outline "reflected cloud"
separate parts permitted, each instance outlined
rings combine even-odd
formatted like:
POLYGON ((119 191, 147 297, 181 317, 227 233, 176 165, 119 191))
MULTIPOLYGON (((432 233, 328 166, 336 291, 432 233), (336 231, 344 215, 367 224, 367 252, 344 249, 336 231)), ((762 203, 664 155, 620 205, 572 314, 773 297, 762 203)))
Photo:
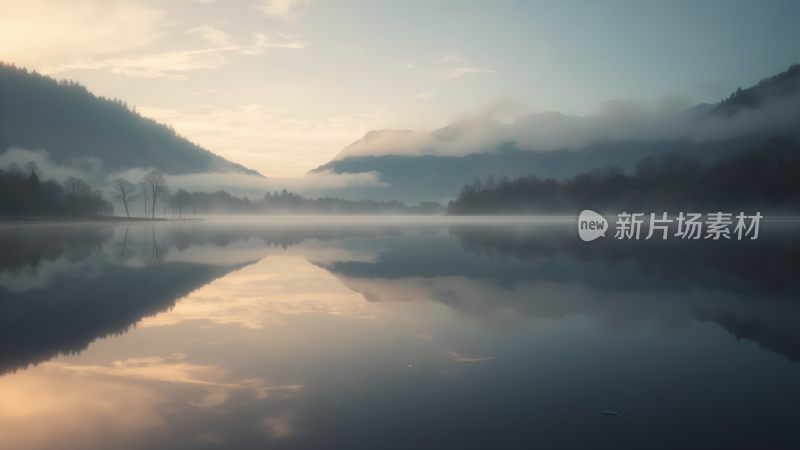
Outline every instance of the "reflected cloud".
POLYGON ((795 252, 786 252, 787 244, 797 241, 796 230, 772 223, 768 234, 761 241, 737 245, 699 243, 601 242, 589 247, 577 239, 571 226, 558 225, 450 226, 449 233, 458 238, 457 243, 440 237, 418 236, 402 238, 402 243, 383 248, 373 262, 344 261, 320 263, 344 284, 372 302, 431 302, 446 305, 453 310, 493 327, 509 327, 523 319, 559 319, 568 317, 589 316, 616 330, 629 330, 654 325, 663 330, 685 329, 693 322, 714 322, 738 338, 752 340, 769 350, 800 362, 800 336, 790 319, 800 314, 800 306, 794 298, 798 285, 795 278, 785 276, 786 271, 800 269, 800 261, 795 252), (762 265, 758 261, 772 261, 774 265, 762 265))
MULTIPOLYGON (((390 436, 405 437, 397 422, 412 419, 412 425, 464 444, 463 422, 449 420, 473 400, 474 424, 494 419, 520 440, 529 434, 531 416, 553 429, 552 442, 564 442, 559 424, 585 419, 594 430, 598 408, 595 402, 621 399, 619 410, 652 412, 668 422, 691 396, 701 396, 706 407, 732 414, 723 419, 741 420, 727 405, 743 401, 723 394, 731 386, 761 386, 767 379, 777 386, 747 403, 755 409, 793 397, 797 366, 733 338, 749 339, 770 351, 800 362, 800 334, 795 327, 800 306, 792 296, 796 289, 794 240, 785 236, 729 250, 718 247, 707 255, 687 247, 591 245, 579 243, 572 227, 514 222, 513 226, 475 223, 465 228, 430 222, 402 226, 387 217, 367 225, 341 217, 321 225, 308 218, 245 218, 227 222, 174 223, 167 226, 80 228, 84 232, 19 232, 13 252, 0 256, 0 275, 50 272, 41 288, 14 292, 0 288, 0 367, 7 373, 0 378, 0 448, 104 448, 113 440, 121 448, 176 448, 220 445, 228 448, 323 447, 334 437, 357 437, 362 448, 377 448, 390 436), (97 276, 82 277, 58 264, 98 267, 97 276), (787 271, 776 275, 758 267, 763 260, 777 263, 787 271), (746 370, 729 377, 746 362, 766 370, 746 370), (677 369, 693 372, 675 385, 677 369), (345 427, 354 422, 364 425, 354 432, 345 427), (586 381, 585 367, 593 368, 593 379, 586 381), (719 380, 738 384, 711 388, 719 380), (675 264, 690 254, 696 259, 675 264)), ((794 421, 790 401, 769 419, 794 421)), ((14 239, 0 234, 0 241, 15 245, 14 239)))
POLYGON ((107 444, 107 436, 113 436, 118 440, 133 439, 139 434, 164 425, 165 420, 159 409, 163 404, 162 398, 151 389, 107 379, 90 379, 74 374, 43 368, 35 372, 8 376, 0 378, 0 448, 16 450, 58 448, 68 442, 71 448, 100 448, 107 444))
POLYGON ((169 311, 141 321, 136 325, 144 328, 149 327, 170 326, 189 321, 203 321, 221 325, 233 325, 250 329, 258 329, 274 325, 284 325, 291 317, 310 314, 337 316, 362 319, 374 319, 376 310, 380 309, 379 305, 365 303, 361 297, 340 284, 335 277, 310 263, 301 255, 288 252, 281 252, 272 254, 258 263, 228 275, 194 292, 182 299, 169 311))
POLYGON ((188 260, 180 249, 191 246, 182 242, 181 234, 166 233, 165 229, 152 226, 64 225, 52 226, 8 227, 0 236, 5 251, 0 256, 0 372, 11 371, 50 359, 56 355, 81 351, 97 338, 125 332, 140 319, 170 308, 178 299, 214 279, 254 261, 252 253, 238 248, 217 247, 217 261, 188 260), (175 260, 169 261, 170 252, 176 254, 175 260))
POLYGON ((73 364, 62 362, 50 362, 45 364, 46 367, 82 375, 90 375, 191 385, 207 389, 200 400, 189 402, 194 406, 209 408, 220 406, 228 400, 232 391, 239 390, 249 391, 255 399, 263 400, 273 393, 281 394, 294 393, 304 389, 302 384, 280 385, 269 385, 265 380, 257 378, 235 381, 230 380, 227 370, 215 365, 196 364, 189 361, 186 355, 177 353, 167 356, 135 357, 114 361, 109 365, 86 364, 73 364))
POLYGON ((267 432, 269 436, 275 439, 284 439, 292 436, 295 432, 295 426, 293 425, 294 419, 291 415, 283 414, 282 415, 270 416, 263 419, 261 423, 261 428, 267 432))
MULTIPOLYGON (((147 446, 148 432, 153 433, 193 413, 210 414, 242 407, 242 397, 233 402, 234 393, 243 392, 253 401, 260 402, 265 400, 282 401, 302 391, 303 384, 271 385, 261 378, 237 380, 231 378, 226 369, 212 364, 193 363, 187 355, 177 353, 166 356, 131 357, 104 364, 59 361, 45 363, 31 370, 0 377, 0 448, 19 449, 61 448, 66 443, 72 448, 107 448, 108 439, 113 437, 119 448, 142 448, 147 446)), ((289 415, 281 413, 268 423, 275 437, 287 437, 293 430, 289 415)), ((210 431, 193 439, 198 443, 222 443, 225 436, 210 431)))
POLYGON ((473 363, 489 361, 495 358, 491 356, 483 357, 469 357, 465 356, 451 350, 449 353, 455 361, 462 363, 473 363))

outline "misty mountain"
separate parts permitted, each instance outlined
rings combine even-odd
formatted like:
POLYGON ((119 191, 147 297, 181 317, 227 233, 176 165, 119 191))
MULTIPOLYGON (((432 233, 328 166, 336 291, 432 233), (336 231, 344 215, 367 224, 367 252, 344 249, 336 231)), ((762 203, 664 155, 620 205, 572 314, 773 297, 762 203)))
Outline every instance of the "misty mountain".
POLYGON ((71 81, 61 81, 13 66, 0 63, 0 154, 13 147, 46 151, 51 159, 57 163, 81 168, 92 167, 111 172, 134 168, 153 168, 168 174, 185 174, 205 172, 230 172, 248 174, 258 173, 218 156, 180 136, 171 128, 142 116, 122 102, 96 96, 81 85, 71 81))
POLYGON ((702 164, 710 164, 763 144, 776 137, 800 138, 800 66, 793 66, 786 71, 769 78, 750 88, 738 90, 717 104, 698 104, 691 108, 663 107, 650 108, 630 102, 609 102, 598 115, 579 117, 550 112, 525 115, 512 123, 497 122, 490 113, 470 117, 433 131, 386 130, 372 131, 343 150, 336 158, 311 172, 357 173, 374 172, 390 187, 376 188, 364 187, 341 190, 336 195, 351 198, 395 199, 409 202, 449 200, 453 198, 465 184, 489 175, 515 177, 535 174, 543 178, 565 178, 612 165, 626 172, 632 172, 640 159, 669 152, 694 157, 702 164))

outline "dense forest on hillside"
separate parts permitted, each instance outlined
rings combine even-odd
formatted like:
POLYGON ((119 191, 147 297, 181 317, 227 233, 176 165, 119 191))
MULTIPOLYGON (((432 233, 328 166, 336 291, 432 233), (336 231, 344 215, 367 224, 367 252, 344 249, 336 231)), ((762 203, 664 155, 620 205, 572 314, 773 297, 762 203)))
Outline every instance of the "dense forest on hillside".
POLYGON ((128 168, 149 167, 170 174, 231 171, 256 174, 251 170, 226 160, 176 134, 173 129, 140 115, 121 101, 97 97, 77 82, 61 81, 11 65, 0 63, 0 153, 12 147, 46 151, 54 161, 65 165, 88 158, 99 161, 104 171, 111 172, 128 168))
POLYGON ((14 165, 5 170, 0 169, 0 215, 72 216, 109 215, 113 213, 113 206, 105 199, 100 191, 93 189, 83 180, 73 177, 68 178, 64 183, 59 183, 53 180, 43 180, 36 165, 31 163, 24 168, 14 165))
POLYGON ((566 179, 542 178, 532 175, 511 179, 505 177, 478 179, 464 186, 457 198, 448 205, 449 214, 520 214, 560 212, 572 213, 585 208, 601 211, 650 211, 670 208, 708 210, 724 210, 734 208, 755 207, 765 211, 797 211, 800 207, 800 146, 791 139, 774 139, 759 147, 704 167, 696 158, 675 153, 666 153, 641 159, 631 175, 614 166, 601 168, 566 179))
POLYGON ((711 114, 719 114, 729 116, 734 114, 744 108, 754 109, 759 107, 768 100, 773 99, 787 98, 797 93, 800 89, 800 64, 794 64, 785 71, 776 75, 765 78, 755 85, 744 89, 739 88, 735 91, 726 99, 717 104, 711 111, 711 114))

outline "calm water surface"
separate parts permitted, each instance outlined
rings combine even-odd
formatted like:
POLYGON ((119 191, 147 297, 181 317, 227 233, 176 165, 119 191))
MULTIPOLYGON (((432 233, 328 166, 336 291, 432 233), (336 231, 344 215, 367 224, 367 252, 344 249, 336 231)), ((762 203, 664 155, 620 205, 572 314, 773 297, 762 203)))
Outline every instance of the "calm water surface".
POLYGON ((312 219, 218 220, 177 224, 6 226, 0 229, 0 449, 302 449, 731 448, 800 448, 800 224, 763 223, 761 239, 751 242, 579 242, 572 222, 514 220, 505 222, 312 219))

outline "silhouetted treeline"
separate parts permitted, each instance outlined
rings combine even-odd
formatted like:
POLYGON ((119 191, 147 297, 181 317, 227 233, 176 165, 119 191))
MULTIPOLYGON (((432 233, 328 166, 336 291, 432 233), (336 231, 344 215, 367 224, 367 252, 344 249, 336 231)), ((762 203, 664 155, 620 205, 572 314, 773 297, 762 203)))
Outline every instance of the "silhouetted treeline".
POLYGON ((102 162, 102 168, 109 172, 138 167, 149 167, 171 174, 224 171, 255 174, 256 172, 218 156, 178 135, 172 128, 140 115, 122 101, 97 97, 75 81, 61 81, 0 62, 0 152, 12 147, 41 150, 46 150, 51 158, 62 164, 82 158, 95 158, 102 162))
POLYGON ((101 192, 92 188, 83 180, 73 177, 68 178, 63 184, 51 179, 43 181, 37 167, 34 163, 29 163, 24 170, 15 164, 6 169, 0 169, 0 215, 36 215, 59 216, 96 215, 109 215, 113 213, 113 205, 105 200, 101 192))
POLYGON ((387 201, 365 200, 354 201, 328 197, 311 199, 285 190, 278 192, 266 193, 262 199, 252 200, 246 197, 237 197, 225 191, 219 191, 211 193, 201 192, 194 192, 190 193, 184 190, 179 190, 172 198, 173 206, 179 210, 178 214, 185 214, 189 212, 196 214, 216 213, 239 214, 360 214, 389 213, 412 214, 427 214, 444 213, 444 208, 439 203, 424 202, 416 206, 410 206, 398 201, 387 201))
POLYGON ((586 208, 601 211, 651 211, 666 208, 696 208, 700 210, 722 210, 749 207, 770 211, 798 211, 800 204, 800 146, 790 139, 775 139, 758 148, 746 151, 736 156, 705 167, 692 157, 673 153, 645 157, 639 161, 633 174, 627 174, 618 168, 611 166, 562 180, 531 175, 514 179, 489 177, 484 180, 478 179, 464 186, 457 199, 447 206, 450 214, 518 214, 544 212, 570 212, 586 208))

